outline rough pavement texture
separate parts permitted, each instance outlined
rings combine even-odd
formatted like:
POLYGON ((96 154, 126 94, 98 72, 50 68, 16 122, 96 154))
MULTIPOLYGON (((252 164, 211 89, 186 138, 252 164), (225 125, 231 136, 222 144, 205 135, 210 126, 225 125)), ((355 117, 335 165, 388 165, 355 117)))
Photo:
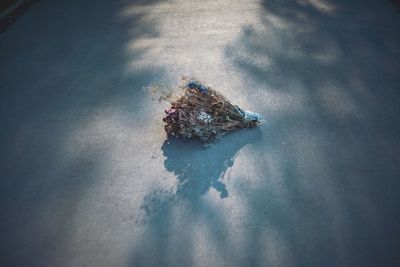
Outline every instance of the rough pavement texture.
POLYGON ((0 191, 0 266, 399 266, 400 220, 400 125, 400 17, 388 1, 303 0, 229 1, 225 0, 189 1, 41 1, 0 36, 0 191), (142 87, 158 80, 175 87, 181 74, 193 75, 205 81, 240 106, 264 114, 266 123, 258 129, 237 131, 206 150, 195 142, 166 141, 161 120, 164 105, 153 102, 142 87))

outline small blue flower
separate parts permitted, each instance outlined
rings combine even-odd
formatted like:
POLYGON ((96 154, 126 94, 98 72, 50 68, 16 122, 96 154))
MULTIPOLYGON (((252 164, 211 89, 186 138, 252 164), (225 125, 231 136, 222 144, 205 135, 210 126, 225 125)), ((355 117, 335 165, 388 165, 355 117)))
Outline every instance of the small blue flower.
POLYGON ((201 93, 208 93, 208 88, 200 83, 196 81, 189 81, 187 85, 187 87, 191 89, 195 89, 199 91, 201 93))

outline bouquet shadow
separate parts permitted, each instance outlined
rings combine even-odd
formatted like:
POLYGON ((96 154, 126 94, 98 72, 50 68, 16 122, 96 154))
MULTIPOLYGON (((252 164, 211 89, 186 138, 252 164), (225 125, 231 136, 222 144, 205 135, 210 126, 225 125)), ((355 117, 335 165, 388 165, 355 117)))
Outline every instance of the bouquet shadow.
POLYGON ((157 217, 167 211, 170 205, 172 205, 178 201, 183 200, 195 205, 200 201, 202 196, 206 194, 210 189, 216 190, 220 198, 227 198, 229 193, 226 185, 230 177, 230 171, 240 150, 246 145, 258 142, 262 139, 262 134, 260 128, 253 128, 235 132, 228 134, 223 138, 217 142, 207 147, 197 140, 190 140, 179 138, 170 138, 165 141, 162 146, 163 154, 165 158, 164 163, 166 170, 176 175, 176 182, 174 187, 169 189, 163 189, 151 192, 145 196, 140 207, 142 213, 139 220, 146 220, 153 216, 157 217))
POLYGON ((162 150, 165 157, 164 165, 167 170, 175 174, 177 178, 177 183, 176 196, 191 200, 195 200, 206 193, 211 189, 215 189, 219 194, 221 198, 227 198, 229 195, 226 185, 229 179, 229 173, 241 148, 248 144, 254 143, 260 140, 262 136, 260 129, 255 128, 236 132, 229 134, 218 142, 208 147, 204 147, 201 143, 193 140, 186 140, 171 138, 165 141, 162 147, 162 150))

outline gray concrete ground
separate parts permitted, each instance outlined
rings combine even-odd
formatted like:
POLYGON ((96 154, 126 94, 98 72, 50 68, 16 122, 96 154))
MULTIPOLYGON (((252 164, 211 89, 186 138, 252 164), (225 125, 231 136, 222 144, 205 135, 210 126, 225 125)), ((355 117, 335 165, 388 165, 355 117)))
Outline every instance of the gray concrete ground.
POLYGON ((0 166, 1 170, 0 189, 0 266, 399 266, 400 230, 400 163, 400 74, 400 17, 387 1, 304 0, 110 1, 41 1, 0 36, 0 166), (156 80, 175 87, 181 74, 193 75, 204 80, 242 107, 263 114, 266 123, 258 129, 237 131, 206 150, 195 142, 166 141, 161 120, 166 105, 154 102, 142 88, 156 80))

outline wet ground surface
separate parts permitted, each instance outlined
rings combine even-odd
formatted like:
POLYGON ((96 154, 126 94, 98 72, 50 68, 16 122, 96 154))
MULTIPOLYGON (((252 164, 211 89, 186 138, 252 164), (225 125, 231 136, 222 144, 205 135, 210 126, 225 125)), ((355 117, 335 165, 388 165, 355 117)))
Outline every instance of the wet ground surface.
POLYGON ((0 266, 399 266, 400 208, 399 180, 400 162, 400 17, 390 2, 380 1, 277 0, 255 1, 177 1, 97 1, 92 5, 78 1, 40 1, 0 36, 0 166, 1 170, 0 189, 0 266), (266 122, 260 128, 235 132, 208 149, 195 142, 166 140, 161 119, 166 105, 153 102, 143 87, 155 81, 175 87, 181 74, 192 75, 203 80, 242 107, 262 114, 266 122))

